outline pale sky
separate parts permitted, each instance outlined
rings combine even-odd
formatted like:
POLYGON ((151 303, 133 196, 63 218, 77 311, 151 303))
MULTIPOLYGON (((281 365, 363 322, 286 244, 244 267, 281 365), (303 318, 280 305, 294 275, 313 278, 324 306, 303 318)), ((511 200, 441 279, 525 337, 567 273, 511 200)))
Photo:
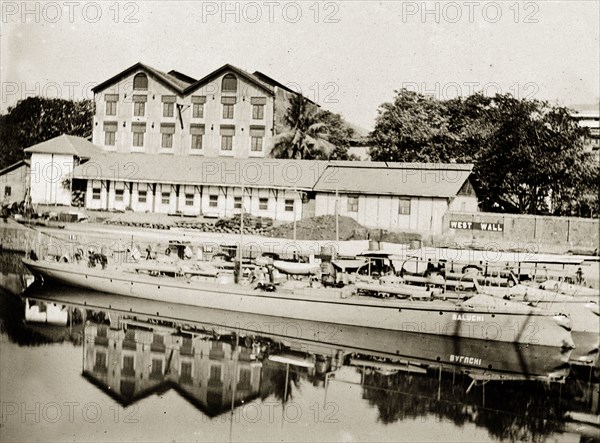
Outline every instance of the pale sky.
POLYGON ((304 93, 327 109, 341 113, 348 121, 372 130, 379 105, 394 98, 394 90, 404 87, 446 98, 482 90, 488 93, 511 92, 515 95, 541 99, 564 105, 597 103, 600 95, 600 1, 479 2, 361 1, 326 2, 304 1, 211 2, 179 1, 84 2, 72 1, 38 2, 2 1, 0 72, 2 87, 1 112, 22 98, 36 94, 69 98, 92 98, 90 88, 139 61, 164 71, 174 69, 199 79, 227 62, 251 72, 258 70, 304 93))

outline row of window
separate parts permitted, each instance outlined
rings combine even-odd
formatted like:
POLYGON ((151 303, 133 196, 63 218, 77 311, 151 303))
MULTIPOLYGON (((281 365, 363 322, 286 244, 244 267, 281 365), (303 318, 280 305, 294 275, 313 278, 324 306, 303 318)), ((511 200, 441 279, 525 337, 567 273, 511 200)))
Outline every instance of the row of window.
MULTIPOLYGON (((169 192, 161 192, 161 204, 166 205, 171 204, 171 198, 172 194, 169 192)), ((148 194, 146 190, 138 190, 138 203, 147 203, 148 199, 148 194)), ((269 198, 260 197, 259 200, 259 210, 269 210, 269 198)), ((284 206, 285 212, 294 212, 294 199, 285 199, 284 206)), ((209 207, 218 208, 219 195, 209 195, 209 207)), ((115 189, 115 202, 124 202, 124 189, 115 189)), ((194 194, 190 193, 185 193, 185 206, 194 206, 194 194)), ((92 196, 93 200, 101 200, 101 188, 92 188, 92 196)), ((242 209, 242 196, 234 196, 234 209, 242 209)))
MULTIPOLYGON (((410 215, 410 206, 411 200, 408 198, 399 198, 398 215, 410 215)), ((358 212, 359 200, 359 196, 347 196, 347 212, 358 212)), ((259 210, 269 210, 269 198, 259 198, 259 210)), ((171 203, 171 192, 163 192, 161 195, 161 203, 167 205, 171 203)), ((147 203, 147 191, 143 190, 138 190, 138 203, 147 203)), ((285 199, 285 212, 293 212, 294 208, 294 199, 285 199)), ((185 193, 185 206, 194 206, 194 194, 185 193)), ((218 207, 218 200, 219 196, 215 195, 209 195, 209 207, 218 207)), ((119 202, 123 201, 124 189, 115 189, 115 201, 119 202)), ((234 199, 234 209, 242 209, 242 197, 237 195, 234 199)), ((94 200, 100 200, 101 193, 100 188, 93 188, 92 194, 94 200)))
MULTIPOLYGON (((265 128, 261 126, 250 126, 250 150, 253 152, 261 152, 263 148, 265 128)), ((220 149, 223 151, 232 151, 235 133, 235 126, 224 126, 220 127, 221 137, 221 144, 220 149)), ((161 148, 169 149, 173 147, 173 137, 175 130, 174 124, 161 124, 161 148)), ((191 149, 198 150, 203 148, 204 125, 191 125, 190 132, 192 136, 191 141, 191 149)), ((132 147, 143 147, 146 128, 144 123, 132 123, 132 147)), ((116 146, 116 136, 117 126, 116 122, 105 122, 104 126, 105 134, 105 146, 116 146)))
MULTIPOLYGON (((133 96, 134 101, 133 105, 133 115, 136 117, 144 117, 146 114, 146 96, 133 96)), ((234 119, 235 98, 230 99, 224 96, 222 106, 222 119, 234 119)), ((105 106, 105 116, 117 116, 117 102, 116 95, 109 94, 106 99, 105 106)), ((265 103, 252 103, 252 119, 257 120, 264 120, 264 111, 265 103)), ((204 102, 192 103, 192 118, 204 118, 204 102)), ((174 117, 175 101, 165 101, 163 104, 163 117, 174 117)))
MULTIPOLYGON (((125 377, 136 377, 135 359, 133 355, 123 355, 122 360, 121 375, 125 377)), ((192 362, 188 361, 181 361, 180 374, 179 381, 184 384, 193 384, 192 362)), ((152 358, 152 363, 150 367, 150 372, 148 375, 150 379, 158 379, 164 377, 163 368, 163 358, 152 358)), ((251 384, 252 378, 252 371, 248 368, 240 368, 238 376, 238 381, 237 385, 238 389, 246 389, 251 384)), ((105 373, 107 372, 107 357, 106 352, 97 351, 95 357, 94 371, 105 373)), ((220 364, 211 364, 209 368, 209 382, 216 383, 221 382, 222 374, 222 369, 220 364)))
MULTIPOLYGON (((399 201, 398 215, 410 215, 410 208, 411 202, 410 198, 400 198, 399 201)), ((355 213, 358 212, 359 206, 359 197, 357 196, 349 195, 347 198, 347 212, 351 212, 355 213)))

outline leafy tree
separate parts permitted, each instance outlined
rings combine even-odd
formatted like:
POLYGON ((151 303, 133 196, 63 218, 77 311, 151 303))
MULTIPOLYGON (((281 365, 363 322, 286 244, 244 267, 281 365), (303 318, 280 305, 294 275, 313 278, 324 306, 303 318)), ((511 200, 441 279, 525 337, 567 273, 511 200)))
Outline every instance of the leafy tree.
POLYGON ((289 130, 275 136, 273 140, 273 146, 271 151, 271 155, 277 158, 287 158, 291 159, 312 158, 314 150, 325 145, 326 140, 322 137, 324 133, 325 125, 318 121, 316 108, 311 105, 306 98, 300 95, 296 94, 289 99, 289 106, 285 115, 285 122, 289 130))
POLYGON ((564 204, 563 198, 569 195, 570 202, 581 189, 585 179, 589 176, 589 167, 593 164, 589 155, 583 148, 583 139, 585 132, 569 114, 567 108, 551 107, 547 103, 534 100, 520 100, 508 95, 497 95, 493 101, 493 106, 489 111, 489 118, 496 126, 494 131, 488 137, 475 157, 475 170, 482 185, 482 208, 489 210, 496 210, 534 214, 548 211, 558 203, 558 210, 550 211, 559 214, 569 214, 572 212, 564 204), (554 196, 555 205, 548 206, 554 196))
POLYGON ((285 115, 285 124, 289 129, 274 137, 271 155, 277 158, 302 159, 349 159, 347 151, 354 131, 346 125, 340 115, 324 110, 320 110, 301 95, 295 94, 289 99, 289 106, 285 115))
POLYGON ((356 158, 348 154, 348 150, 350 146, 350 141, 354 135, 354 130, 348 126, 342 118, 340 114, 334 113, 327 110, 320 110, 317 115, 317 120, 324 124, 327 141, 334 146, 333 150, 326 155, 319 155, 324 154, 323 151, 315 153, 315 158, 333 160, 355 160, 356 158))
POLYGON ((496 126, 494 121, 490 117, 489 112, 492 105, 492 99, 481 94, 475 94, 465 98, 460 97, 444 102, 446 112, 448 120, 448 129, 451 133, 447 137, 446 141, 450 146, 448 150, 452 154, 448 156, 450 161, 454 161, 460 163, 471 162, 493 132, 496 126))
POLYGON ((555 213, 566 213, 571 215, 582 216, 597 217, 600 213, 600 166, 597 161, 588 161, 585 166, 585 172, 580 178, 580 183, 583 183, 578 187, 572 187, 571 192, 563 191, 562 195, 558 193, 553 194, 555 205, 555 213), (565 205, 569 210, 565 211, 565 205))
POLYGON ((375 147, 370 153, 372 159, 376 161, 433 162, 450 160, 446 154, 446 150, 449 133, 448 126, 449 122, 442 103, 434 98, 403 89, 397 92, 394 103, 384 103, 380 107, 372 137, 375 147))
POLYGON ((400 90, 393 103, 381 104, 372 138, 375 144, 370 153, 374 161, 474 162, 482 210, 527 213, 552 213, 558 215, 590 215, 598 212, 598 167, 584 148, 583 143, 587 130, 579 126, 566 108, 553 106, 541 101, 515 98, 509 94, 486 97, 480 94, 443 101, 410 91, 400 90))
POLYGON ((92 122, 94 111, 93 102, 89 100, 75 101, 56 98, 30 97, 20 101, 14 106, 9 108, 6 114, 0 116, 0 169, 24 158, 23 150, 28 147, 63 134, 90 137, 92 130, 92 122))

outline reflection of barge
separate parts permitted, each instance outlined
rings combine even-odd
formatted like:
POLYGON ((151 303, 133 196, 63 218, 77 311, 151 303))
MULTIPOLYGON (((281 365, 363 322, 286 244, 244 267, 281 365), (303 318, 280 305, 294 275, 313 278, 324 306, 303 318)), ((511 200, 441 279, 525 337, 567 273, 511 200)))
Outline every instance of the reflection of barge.
POLYGON ((36 275, 68 285, 125 296, 210 308, 299 319, 376 328, 392 331, 416 332, 423 334, 477 339, 565 348, 573 348, 569 322, 566 317, 544 310, 480 294, 461 302, 438 300, 423 301, 401 300, 381 300, 355 296, 352 285, 341 288, 307 287, 283 287, 271 292, 231 283, 219 283, 218 276, 213 283, 190 279, 154 276, 129 272, 79 266, 74 264, 43 261, 24 260, 24 264, 36 275))

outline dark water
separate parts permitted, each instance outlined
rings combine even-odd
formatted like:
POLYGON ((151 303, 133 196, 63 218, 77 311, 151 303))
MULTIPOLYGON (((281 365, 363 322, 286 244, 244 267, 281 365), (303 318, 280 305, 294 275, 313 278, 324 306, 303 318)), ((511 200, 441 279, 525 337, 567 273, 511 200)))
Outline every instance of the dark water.
POLYGON ((61 287, 34 288, 24 294, 30 307, 35 303, 41 314, 65 306, 71 320, 67 326, 24 322, 24 299, 9 294, 24 283, 18 257, 2 256, 2 292, 0 296, 0 382, 1 404, 0 441, 449 441, 598 441, 599 387, 589 368, 565 369, 568 357, 555 350, 521 349, 513 346, 388 333, 373 329, 345 327, 162 304, 61 287), (482 364, 465 366, 448 364, 448 355, 477 356, 482 364), (550 375, 567 374, 557 382, 550 375))

